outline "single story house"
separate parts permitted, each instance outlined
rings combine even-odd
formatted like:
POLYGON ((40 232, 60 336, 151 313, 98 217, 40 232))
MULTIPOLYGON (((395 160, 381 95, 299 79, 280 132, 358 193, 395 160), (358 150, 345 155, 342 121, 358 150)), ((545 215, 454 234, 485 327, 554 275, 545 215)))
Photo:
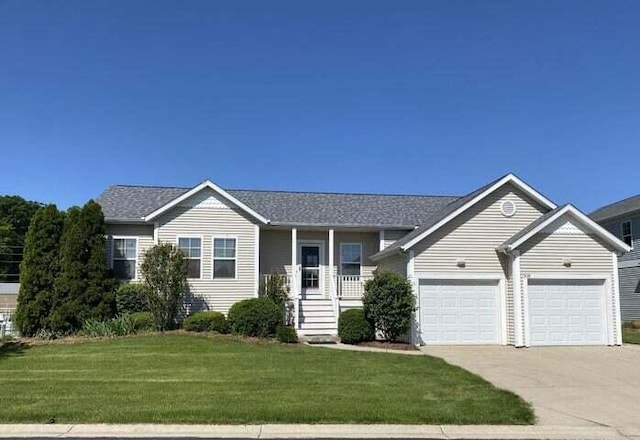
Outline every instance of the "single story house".
POLYGON ((640 320, 640 194, 602 207, 590 214, 591 218, 630 247, 631 251, 618 256, 618 269, 620 289, 620 297, 621 317, 623 321, 640 320))
POLYGON ((257 296, 260 280, 274 272, 286 276, 295 310, 295 327, 302 336, 336 334, 338 313, 345 308, 360 306, 365 282, 380 271, 396 271, 413 284, 417 307, 410 340, 417 344, 496 344, 522 346, 547 345, 621 345, 621 329, 617 255, 631 248, 570 204, 559 206, 513 174, 508 174, 461 197, 369 194, 347 194, 225 189, 208 180, 192 188, 114 185, 107 188, 97 200, 105 212, 109 245, 109 263, 121 279, 137 281, 143 253, 157 242, 174 242, 189 258, 190 309, 209 309, 225 313, 236 301, 257 296))

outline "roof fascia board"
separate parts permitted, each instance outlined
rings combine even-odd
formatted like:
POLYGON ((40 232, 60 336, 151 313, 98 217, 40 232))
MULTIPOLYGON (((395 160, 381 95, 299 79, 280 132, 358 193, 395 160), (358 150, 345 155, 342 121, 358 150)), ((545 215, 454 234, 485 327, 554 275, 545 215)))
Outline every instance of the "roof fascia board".
POLYGON ((152 220, 197 193, 206 188, 209 188, 259 221, 264 224, 266 224, 270 221, 255 211, 209 180, 204 181, 185 193, 181 195, 142 218, 146 222, 152 220))
POLYGON ((474 205, 499 188, 508 183, 513 183, 529 196, 543 205, 550 209, 555 209, 556 205, 551 201, 535 190, 513 174, 508 174, 482 193, 478 195, 470 201, 456 210, 422 233, 401 247, 402 251, 406 251, 450 221, 474 205))
POLYGON ((558 211, 557 213, 541 223, 509 246, 506 250, 509 251, 516 249, 527 241, 540 231, 563 215, 568 213, 572 215, 578 220, 595 232, 604 240, 622 252, 629 252, 631 248, 597 223, 571 205, 567 205, 566 207, 558 211))

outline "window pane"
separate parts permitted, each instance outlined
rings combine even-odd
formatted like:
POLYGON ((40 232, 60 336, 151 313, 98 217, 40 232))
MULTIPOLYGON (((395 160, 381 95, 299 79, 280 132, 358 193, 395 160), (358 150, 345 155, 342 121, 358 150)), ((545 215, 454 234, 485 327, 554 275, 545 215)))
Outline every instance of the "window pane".
POLYGON ((199 278, 201 277, 200 273, 201 261, 200 259, 189 259, 188 262, 188 278, 199 278))
POLYGON ((626 235, 623 239, 623 240, 628 246, 632 246, 632 237, 630 235, 626 235))
POLYGON ((629 235, 631 232, 631 223, 629 222, 624 222, 622 225, 622 234, 625 235, 629 235))
POLYGON ((214 278, 235 278, 235 264, 236 264, 235 260, 214 260, 214 278))
POLYGON ((135 260, 115 260, 113 263, 113 268, 117 278, 123 280, 129 280, 135 278, 135 260))
POLYGON ((113 240, 114 248, 114 258, 124 258, 125 253, 124 246, 125 244, 123 239, 115 239, 113 240))
POLYGON ((235 258, 236 254, 235 248, 236 244, 236 240, 232 239, 216 238, 214 241, 214 258, 235 258))
POLYGON ((341 261, 344 263, 360 263, 361 257, 361 244, 343 244, 341 247, 341 261))
POLYGON ((302 269, 302 288, 319 288, 319 269, 302 269))
POLYGON ((183 250, 189 247, 189 239, 187 238, 179 238, 178 241, 178 247, 183 250))
POLYGON ((360 275, 360 265, 358 264, 342 264, 341 269, 341 274, 344 275, 360 275))
POLYGON ((134 239, 125 239, 125 257, 128 259, 135 259, 136 257, 136 240, 134 239))

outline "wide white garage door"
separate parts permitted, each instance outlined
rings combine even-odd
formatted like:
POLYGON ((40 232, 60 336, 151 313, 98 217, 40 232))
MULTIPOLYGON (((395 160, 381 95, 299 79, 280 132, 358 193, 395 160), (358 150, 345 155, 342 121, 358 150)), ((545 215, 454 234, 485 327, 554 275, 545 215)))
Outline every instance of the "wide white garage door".
POLYGON ((419 285, 420 299, 420 331, 423 344, 499 344, 501 339, 500 308, 498 281, 488 280, 421 280, 419 285))
POLYGON ((603 280, 532 280, 528 280, 529 326, 530 345, 606 345, 606 324, 603 280))

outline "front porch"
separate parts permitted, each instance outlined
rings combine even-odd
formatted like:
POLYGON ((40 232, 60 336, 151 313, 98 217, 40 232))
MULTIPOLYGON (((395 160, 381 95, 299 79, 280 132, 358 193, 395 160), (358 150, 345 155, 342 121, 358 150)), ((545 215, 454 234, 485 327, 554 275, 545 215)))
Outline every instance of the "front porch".
POLYGON ((288 289, 293 309, 294 325, 299 334, 304 336, 337 334, 337 322, 340 312, 346 308, 360 307, 366 281, 372 278, 377 266, 367 258, 378 251, 382 243, 380 231, 324 230, 300 230, 293 228, 289 230, 275 229, 266 229, 261 231, 260 247, 260 277, 261 281, 275 275, 281 276, 288 289))

